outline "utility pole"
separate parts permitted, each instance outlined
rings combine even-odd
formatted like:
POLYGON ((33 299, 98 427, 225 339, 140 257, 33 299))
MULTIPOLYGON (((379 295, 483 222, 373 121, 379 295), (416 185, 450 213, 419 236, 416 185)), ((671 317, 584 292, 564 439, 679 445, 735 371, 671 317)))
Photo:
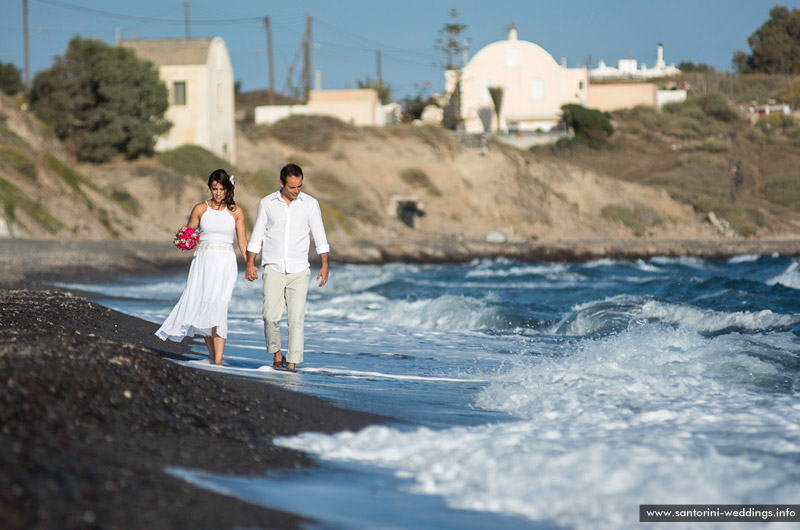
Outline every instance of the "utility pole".
POLYGON ((304 90, 303 96, 306 101, 308 100, 311 83, 311 16, 306 13, 306 27, 305 38, 303 46, 304 54, 304 61, 302 77, 303 80, 304 90))
POLYGON ((187 40, 191 38, 190 31, 190 9, 189 2, 184 2, 185 29, 186 37, 187 40))
POLYGON ((273 61, 272 38, 271 32, 270 17, 266 16, 264 20, 266 30, 267 46, 268 67, 269 79, 269 98, 268 103, 273 106, 274 102, 274 82, 273 61))
POLYGON ((22 3, 23 10, 24 54, 25 82, 25 89, 27 93, 30 89, 29 54, 29 41, 28 18, 28 0, 23 0, 22 3))
POLYGON ((376 60, 377 74, 376 83, 380 86, 382 86, 382 71, 381 56, 381 52, 380 50, 376 50, 376 60))

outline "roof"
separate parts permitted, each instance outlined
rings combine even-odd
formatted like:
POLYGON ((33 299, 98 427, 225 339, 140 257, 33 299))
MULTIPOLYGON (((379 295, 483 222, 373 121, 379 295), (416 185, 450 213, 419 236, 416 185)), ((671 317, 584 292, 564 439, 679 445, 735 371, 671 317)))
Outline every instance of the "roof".
POLYGON ((209 49, 213 38, 200 38, 196 39, 159 39, 121 40, 118 45, 132 50, 139 58, 150 61, 156 66, 175 65, 193 65, 206 64, 208 60, 209 49))

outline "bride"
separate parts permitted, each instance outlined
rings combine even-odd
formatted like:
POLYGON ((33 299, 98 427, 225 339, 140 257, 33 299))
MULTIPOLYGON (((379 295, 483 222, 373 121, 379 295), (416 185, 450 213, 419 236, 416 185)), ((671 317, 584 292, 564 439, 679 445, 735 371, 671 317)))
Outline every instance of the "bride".
POLYGON ((236 258, 233 246, 235 236, 242 256, 246 257, 247 242, 244 211, 234 202, 234 176, 221 169, 217 169, 209 176, 208 185, 212 199, 194 205, 187 226, 200 229, 200 240, 191 263, 186 286, 179 300, 156 334, 159 338, 178 342, 185 338, 198 334, 203 335, 208 349, 210 362, 221 365, 228 330, 227 321, 228 307, 238 274, 236 258))

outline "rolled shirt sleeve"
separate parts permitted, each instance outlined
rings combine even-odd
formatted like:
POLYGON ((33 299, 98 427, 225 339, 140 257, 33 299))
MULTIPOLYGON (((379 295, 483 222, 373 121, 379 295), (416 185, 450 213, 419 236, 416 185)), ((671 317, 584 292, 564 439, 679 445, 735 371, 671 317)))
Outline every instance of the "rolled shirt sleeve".
POLYGON ((330 249, 327 239, 325 230, 321 214, 321 210, 318 201, 315 200, 309 221, 309 227, 315 243, 315 247, 317 254, 329 253, 330 249))
POLYGON ((256 254, 262 251, 262 246, 266 232, 267 214, 263 198, 259 205, 251 237, 248 242, 247 251, 256 254))

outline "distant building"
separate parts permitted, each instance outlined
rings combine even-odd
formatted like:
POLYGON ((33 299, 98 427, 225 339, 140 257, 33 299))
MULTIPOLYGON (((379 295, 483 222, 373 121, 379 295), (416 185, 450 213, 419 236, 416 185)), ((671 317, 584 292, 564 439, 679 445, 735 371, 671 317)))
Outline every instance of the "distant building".
POLYGON ((393 121, 392 116, 397 105, 393 104, 386 106, 382 105, 379 99, 378 92, 374 89, 361 89, 329 90, 310 90, 308 104, 300 105, 268 105, 255 107, 254 120, 256 124, 270 124, 292 115, 305 114, 332 116, 350 124, 362 126, 382 126, 393 121))
POLYGON ((675 89, 666 90, 660 89, 655 83, 635 82, 620 82, 616 83, 589 84, 589 107, 608 112, 624 108, 629 108, 639 105, 644 105, 660 109, 665 103, 680 102, 686 100, 688 91, 675 89))
POLYGON ((647 68, 645 64, 637 66, 637 61, 631 58, 617 60, 617 68, 607 66, 605 62, 600 60, 597 67, 590 70, 589 74, 591 81, 628 79, 635 80, 644 80, 678 75, 682 72, 672 64, 667 66, 663 58, 663 45, 658 43, 655 65, 653 68, 647 68))
MULTIPOLYGON (((508 31, 508 39, 489 44, 473 56, 462 70, 461 89, 461 115, 467 132, 482 133, 496 130, 497 126, 493 103, 489 91, 489 87, 502 87, 503 94, 499 125, 502 130, 521 132, 548 131, 557 125, 561 118, 561 106, 568 103, 587 105, 589 76, 586 68, 568 68, 564 59, 560 65, 546 50, 531 42, 518 40, 516 28, 512 25, 508 31)), ((446 92, 451 95, 456 86, 456 72, 448 71, 445 78, 446 92)))
POLYGON ((232 164, 236 163, 234 81, 233 70, 226 44, 221 37, 199 39, 151 39, 119 41, 118 45, 132 50, 140 58, 152 62, 158 69, 160 78, 168 87, 170 106, 165 116, 174 124, 171 130, 157 141, 156 150, 163 151, 189 144, 199 145, 218 155, 232 164))

